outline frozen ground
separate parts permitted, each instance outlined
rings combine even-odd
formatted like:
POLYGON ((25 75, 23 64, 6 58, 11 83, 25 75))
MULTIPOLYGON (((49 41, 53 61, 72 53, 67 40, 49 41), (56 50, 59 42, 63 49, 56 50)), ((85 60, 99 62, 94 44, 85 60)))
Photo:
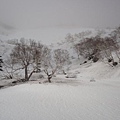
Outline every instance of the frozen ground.
POLYGON ((71 84, 57 83, 48 84, 48 83, 43 84, 33 83, 28 83, 11 87, 5 89, 1 89, 0 92, 0 120, 120 120, 120 81, 115 80, 110 81, 108 80, 104 81, 100 80, 102 81, 91 82, 87 82, 79 81, 78 85, 73 85, 72 81, 71 84))

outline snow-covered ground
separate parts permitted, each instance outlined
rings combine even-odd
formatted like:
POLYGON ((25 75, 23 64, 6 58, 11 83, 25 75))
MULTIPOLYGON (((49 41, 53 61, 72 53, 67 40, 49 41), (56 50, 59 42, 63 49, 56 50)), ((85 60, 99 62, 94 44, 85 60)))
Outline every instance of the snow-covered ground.
POLYGON ((79 82, 79 84, 75 85, 70 84, 56 83, 49 84, 45 83, 46 84, 28 83, 12 87, 5 89, 0 90, 0 120, 53 120, 104 120, 120 120, 120 81, 99 81, 95 82, 88 82, 90 83, 79 82))

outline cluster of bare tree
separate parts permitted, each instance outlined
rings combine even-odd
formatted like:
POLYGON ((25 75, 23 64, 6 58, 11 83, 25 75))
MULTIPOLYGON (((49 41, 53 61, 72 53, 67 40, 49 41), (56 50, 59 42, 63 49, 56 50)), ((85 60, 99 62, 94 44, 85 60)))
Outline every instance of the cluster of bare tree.
POLYGON ((40 43, 41 42, 36 42, 33 40, 26 40, 22 38, 15 46, 12 51, 10 55, 9 60, 5 61, 4 64, 4 70, 7 71, 9 77, 7 78, 13 78, 13 76, 15 72, 20 70, 23 69, 25 77, 23 81, 29 81, 30 78, 34 72, 40 72, 42 69, 48 77, 48 81, 51 82, 51 79, 55 73, 58 69, 62 69, 63 68, 65 64, 69 63, 69 54, 67 50, 57 49, 53 51, 46 46, 40 43))
POLYGON ((68 33, 65 38, 68 43, 70 43, 74 44, 76 40, 77 41, 80 41, 78 40, 84 39, 84 38, 92 33, 91 31, 85 31, 81 32, 77 34, 72 35, 71 33, 68 33))
POLYGON ((116 63, 115 59, 113 59, 117 57, 120 63, 120 46, 119 42, 120 34, 120 27, 117 28, 107 37, 102 37, 99 35, 94 36, 96 37, 83 38, 83 39, 79 41, 79 43, 74 44, 74 49, 76 52, 78 56, 78 59, 81 55, 82 56, 88 59, 89 60, 93 59, 93 62, 97 62, 100 59, 104 59, 105 57, 108 61, 108 63, 112 62, 113 63, 109 65, 114 65, 115 67, 118 63, 117 61, 116 63))

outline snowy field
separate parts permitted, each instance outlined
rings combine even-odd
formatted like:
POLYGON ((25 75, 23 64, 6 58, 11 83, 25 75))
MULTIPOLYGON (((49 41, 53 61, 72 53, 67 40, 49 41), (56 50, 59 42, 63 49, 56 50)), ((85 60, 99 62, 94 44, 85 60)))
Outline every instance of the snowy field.
POLYGON ((103 80, 105 81, 100 80, 102 81, 91 82, 87 82, 79 81, 78 85, 73 83, 75 82, 71 82, 71 84, 57 83, 53 83, 49 84, 47 83, 43 84, 33 83, 32 82, 3 89, 0 90, 0 120, 120 120, 120 81, 114 80, 115 81, 103 80))

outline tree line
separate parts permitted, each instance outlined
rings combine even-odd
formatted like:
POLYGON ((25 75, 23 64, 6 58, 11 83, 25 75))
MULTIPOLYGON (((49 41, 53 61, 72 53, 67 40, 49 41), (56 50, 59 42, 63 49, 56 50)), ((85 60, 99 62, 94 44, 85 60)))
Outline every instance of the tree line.
POLYGON ((38 72, 42 70, 48 77, 48 82, 51 82, 51 79, 57 70, 63 70, 65 65, 69 64, 70 60, 69 58, 69 54, 67 50, 63 49, 57 49, 53 50, 44 45, 39 42, 34 42, 36 41, 29 39, 31 40, 25 40, 23 37, 19 42, 15 44, 15 46, 12 50, 12 51, 8 60, 4 61, 4 70, 8 73, 3 76, 7 76, 5 77, 12 79, 16 71, 24 70, 24 77, 23 82, 28 81, 34 72, 38 72))

